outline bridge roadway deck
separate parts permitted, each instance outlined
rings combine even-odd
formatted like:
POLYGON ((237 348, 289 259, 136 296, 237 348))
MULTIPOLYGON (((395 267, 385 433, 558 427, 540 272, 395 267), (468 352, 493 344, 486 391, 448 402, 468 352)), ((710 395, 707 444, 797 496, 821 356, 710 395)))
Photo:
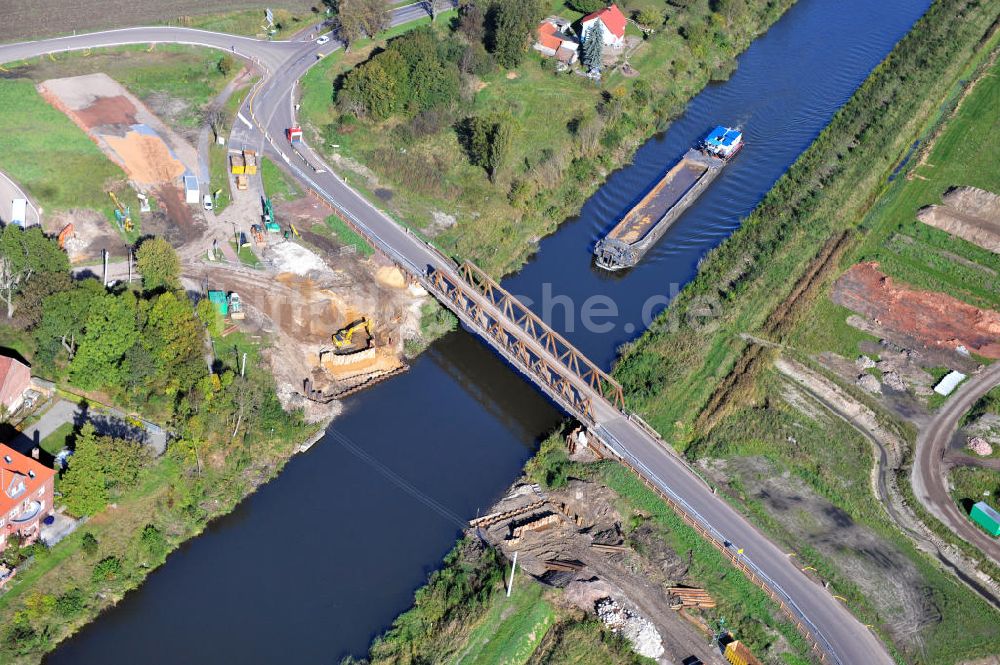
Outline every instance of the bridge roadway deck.
MULTIPOLYGON (((156 27, 127 29, 0 46, 0 64, 54 52, 133 43, 168 42, 202 45, 229 51, 236 45, 236 55, 254 58, 268 73, 240 108, 255 124, 242 139, 248 144, 256 142, 272 156, 284 161, 300 182, 341 211, 374 244, 412 274, 425 281, 429 269, 445 271, 459 281, 454 264, 384 214, 337 176, 305 143, 294 153, 282 137, 285 128, 296 124, 294 103, 296 82, 315 61, 318 47, 311 42, 268 42, 184 28, 156 27)), ((847 665, 889 664, 893 661, 879 640, 838 601, 817 583, 804 576, 791 556, 777 547, 708 486, 660 442, 594 392, 582 380, 572 378, 578 390, 591 395, 596 432, 608 448, 632 467, 644 480, 675 503, 724 546, 727 552, 768 586, 805 627, 826 654, 825 661, 847 665)), ((560 363, 525 334, 525 340, 554 365, 560 363)), ((479 305, 492 315, 503 317, 484 297, 479 305)), ((392 23, 410 20, 397 12, 392 23)))

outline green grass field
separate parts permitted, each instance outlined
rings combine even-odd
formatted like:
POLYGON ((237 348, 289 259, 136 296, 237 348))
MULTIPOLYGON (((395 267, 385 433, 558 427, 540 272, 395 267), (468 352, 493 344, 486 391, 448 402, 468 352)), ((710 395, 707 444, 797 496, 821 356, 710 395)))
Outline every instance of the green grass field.
POLYGON ((62 113, 47 103, 37 92, 32 81, 24 79, 0 80, 0 169, 22 185, 44 210, 50 212, 80 207, 102 210, 111 208, 106 190, 121 190, 125 180, 125 173, 106 157, 86 135, 62 113))
POLYGON ((984 501, 1000 511, 1000 472, 991 469, 972 467, 958 467, 950 470, 949 477, 950 481, 953 486, 952 496, 967 514, 973 503, 984 501))
MULTIPOLYGON (((268 29, 263 8, 258 8, 191 17, 182 24, 188 27, 237 35, 265 37, 268 29)), ((304 10, 277 9, 272 9, 275 32, 271 35, 271 39, 287 39, 293 34, 306 27, 319 22, 323 17, 323 13, 304 10)), ((322 7, 322 3, 317 3, 317 7, 322 7)))
POLYGON ((358 233, 344 222, 341 218, 336 215, 331 215, 324 220, 331 233, 344 245, 353 246, 358 254, 366 257, 374 254, 374 250, 368 242, 358 233))
POLYGON ((54 456, 63 449, 70 445, 74 438, 73 432, 74 428, 74 423, 64 423, 40 442, 40 447, 48 453, 54 456))
POLYGON ((555 612, 551 604, 544 599, 541 586, 523 575, 515 576, 515 587, 510 598, 497 594, 483 620, 473 629, 460 652, 449 661, 454 665, 491 665, 495 663, 503 663, 509 665, 520 665, 527 662, 555 621, 555 612))
POLYGON ((872 229, 859 254, 861 258, 878 259, 889 274, 917 287, 942 291, 976 305, 991 307, 1000 307, 1000 256, 918 221, 916 216, 918 209, 931 204, 940 204, 942 195, 952 186, 973 186, 1000 193, 1000 164, 992 150, 983 148, 1000 138, 1000 115, 996 111, 1000 93, 1000 64, 995 63, 982 76, 937 138, 929 154, 904 177, 896 180, 865 222, 865 227, 872 229))
POLYGON ((261 156, 259 173, 267 196, 275 202, 292 200, 303 195, 302 191, 298 184, 287 175, 270 160, 261 156))

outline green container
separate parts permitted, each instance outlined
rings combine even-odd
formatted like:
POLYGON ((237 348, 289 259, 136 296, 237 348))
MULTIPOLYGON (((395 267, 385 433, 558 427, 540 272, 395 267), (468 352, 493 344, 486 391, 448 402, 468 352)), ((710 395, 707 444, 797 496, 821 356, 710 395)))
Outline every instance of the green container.
POLYGON ((208 293, 209 300, 215 305, 218 312, 223 316, 227 316, 229 312, 229 302, 224 291, 210 290, 208 293))
POLYGON ((980 501, 974 505, 970 513, 970 518, 977 524, 984 529, 991 535, 995 537, 1000 535, 1000 513, 984 502, 980 501))

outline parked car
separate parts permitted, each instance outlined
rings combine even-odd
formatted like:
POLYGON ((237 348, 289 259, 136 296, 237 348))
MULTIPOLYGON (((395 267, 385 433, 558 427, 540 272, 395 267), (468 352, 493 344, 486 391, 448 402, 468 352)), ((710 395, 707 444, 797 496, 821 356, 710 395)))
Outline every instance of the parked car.
POLYGON ((213 208, 213 203, 211 195, 205 193, 203 200, 203 206, 206 211, 211 211, 213 208))
POLYGON ((330 40, 330 36, 328 35, 322 35, 316 40, 316 44, 318 45, 322 45, 327 44, 330 40))

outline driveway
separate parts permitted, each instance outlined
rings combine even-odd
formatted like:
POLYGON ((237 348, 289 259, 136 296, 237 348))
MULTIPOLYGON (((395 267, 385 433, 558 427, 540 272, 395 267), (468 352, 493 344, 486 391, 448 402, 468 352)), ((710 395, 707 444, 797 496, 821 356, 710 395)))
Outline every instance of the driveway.
POLYGON ((142 426, 138 426, 123 412, 113 409, 74 403, 67 400, 58 399, 40 418, 38 422, 22 431, 10 444, 15 450, 27 454, 45 438, 65 423, 73 423, 76 429, 82 426, 85 422, 91 422, 99 434, 140 440, 150 447, 155 456, 161 455, 166 449, 166 431, 154 424, 142 420, 142 426))

